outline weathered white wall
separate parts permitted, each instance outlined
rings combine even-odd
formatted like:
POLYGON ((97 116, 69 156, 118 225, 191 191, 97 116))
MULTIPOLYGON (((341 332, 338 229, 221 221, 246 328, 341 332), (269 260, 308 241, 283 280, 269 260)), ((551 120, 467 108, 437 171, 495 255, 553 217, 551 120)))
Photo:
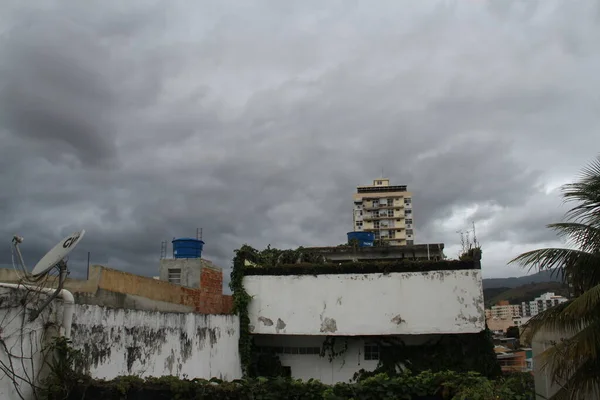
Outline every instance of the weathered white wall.
POLYGON ((315 335, 329 334, 344 335, 428 334, 443 333, 475 333, 485 329, 484 303, 480 270, 458 270, 416 273, 363 274, 280 276, 248 276, 244 278, 244 285, 252 300, 249 307, 250 329, 255 334, 315 335))
POLYGON ((226 380, 241 378, 240 360, 238 351, 239 321, 237 316, 229 315, 209 315, 186 313, 168 313, 132 310, 114 309, 91 305, 76 305, 72 329, 72 340, 75 348, 82 350, 86 360, 83 366, 93 377, 109 379, 122 375, 137 375, 142 377, 172 375, 191 378, 207 378, 216 377, 226 380))
POLYGON ((62 300, 55 300, 32 322, 28 320, 30 311, 38 308, 46 298, 46 294, 13 288, 0 287, 0 400, 12 400, 31 399, 35 398, 34 387, 38 386, 47 375, 49 371, 45 364, 44 360, 48 354, 48 346, 54 337, 58 335, 57 323, 62 320, 62 300))
MULTIPOLYGON (((370 372, 378 366, 378 360, 365 360, 364 353, 365 341, 361 338, 350 338, 338 337, 335 343, 336 351, 343 349, 345 340, 348 339, 348 349, 339 356, 330 361, 326 354, 323 358, 318 354, 278 354, 282 366, 287 366, 291 368, 292 378, 305 380, 312 379, 317 379, 327 384, 334 384, 338 382, 349 382, 355 374, 362 369, 370 372)), ((255 345, 263 347, 287 347, 291 348, 298 347, 321 347, 326 336, 266 335, 255 336, 255 345)), ((402 336, 396 337, 403 340, 406 345, 419 345, 431 340, 437 339, 440 335, 421 335, 419 336, 402 336)))

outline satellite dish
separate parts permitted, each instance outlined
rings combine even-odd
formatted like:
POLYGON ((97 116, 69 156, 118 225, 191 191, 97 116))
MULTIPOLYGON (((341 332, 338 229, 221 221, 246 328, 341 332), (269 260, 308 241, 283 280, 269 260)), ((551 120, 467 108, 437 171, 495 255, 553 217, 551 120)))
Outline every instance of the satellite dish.
POLYGON ((31 274, 35 277, 42 275, 48 272, 69 254, 75 247, 85 234, 85 229, 68 236, 61 241, 44 256, 34 267, 31 274))
POLYGON ((17 255, 21 268, 24 273, 24 280, 27 285, 34 283, 39 283, 43 286, 47 275, 52 268, 57 267, 59 271, 59 278, 57 288, 38 309, 30 311, 29 321, 35 320, 40 314, 61 292, 67 277, 69 273, 66 261, 63 260, 75 247, 85 234, 85 230, 82 230, 66 237, 45 255, 36 265, 33 269, 31 274, 27 271, 19 246, 23 242, 23 238, 17 235, 13 236, 12 244, 17 255))

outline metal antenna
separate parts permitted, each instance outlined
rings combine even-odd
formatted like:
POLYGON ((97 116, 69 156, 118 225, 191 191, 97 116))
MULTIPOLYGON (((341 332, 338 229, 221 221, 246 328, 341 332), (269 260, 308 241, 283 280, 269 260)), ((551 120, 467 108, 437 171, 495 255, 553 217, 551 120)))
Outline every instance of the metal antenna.
POLYGON ((59 282, 55 292, 50 295, 39 309, 33 310, 31 311, 29 319, 30 322, 35 320, 44 309, 59 295, 63 288, 67 277, 69 275, 69 271, 67 265, 65 261, 61 260, 55 267, 59 270, 59 282))

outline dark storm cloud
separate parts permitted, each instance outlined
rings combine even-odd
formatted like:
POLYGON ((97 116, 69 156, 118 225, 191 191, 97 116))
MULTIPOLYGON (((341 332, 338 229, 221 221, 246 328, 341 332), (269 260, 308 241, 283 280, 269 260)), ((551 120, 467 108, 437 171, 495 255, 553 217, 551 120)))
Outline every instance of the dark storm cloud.
POLYGON ((29 145, 37 147, 50 159, 59 158, 67 153, 75 156, 84 165, 100 165, 116 156, 115 132, 110 120, 116 112, 112 108, 114 95, 111 91, 111 81, 104 75, 108 53, 90 38, 88 33, 63 18, 44 18, 39 16, 27 20, 15 26, 5 34, 2 51, 4 60, 2 70, 3 82, 0 103, 4 125, 8 132, 26 139, 29 145))
MULTIPOLYGON (((63 236, 84 227, 88 233, 72 257, 73 274, 83 275, 88 250, 93 262, 146 275, 156 275, 161 241, 194 234, 202 226, 207 257, 228 269, 234 249, 246 242, 258 247, 340 244, 351 227, 351 195, 357 185, 369 183, 382 173, 413 191, 417 242, 445 242, 452 257, 459 241, 456 231, 468 228, 474 218, 484 244, 487 276, 513 275, 503 264, 518 252, 553 240, 543 225, 560 216, 558 195, 545 189, 574 175, 599 149, 596 93, 600 85, 597 75, 600 62, 595 43, 599 28, 589 7, 582 3, 541 2, 524 8, 520 2, 464 2, 454 5, 440 0, 436 5, 391 1, 374 8, 366 2, 240 3, 103 2, 91 3, 49 1, 39 6, 8 2, 0 21, 2 61, 0 67, 0 195, 1 235, 8 243, 15 232, 27 237, 23 248, 30 264, 63 236)), ((0 263, 10 263, 9 251, 0 254, 0 263)))

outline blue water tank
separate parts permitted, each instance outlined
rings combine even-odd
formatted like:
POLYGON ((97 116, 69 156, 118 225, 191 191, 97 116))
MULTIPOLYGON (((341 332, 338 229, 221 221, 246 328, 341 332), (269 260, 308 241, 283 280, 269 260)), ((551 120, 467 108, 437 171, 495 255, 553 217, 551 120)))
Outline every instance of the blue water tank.
POLYGON ((358 240, 359 247, 372 247, 375 239, 375 235, 373 232, 356 231, 352 232, 348 232, 347 235, 348 239, 348 243, 353 239, 358 240))
POLYGON ((205 242, 201 240, 193 238, 180 238, 172 240, 173 252, 173 258, 201 258, 202 254, 203 246, 205 242))

